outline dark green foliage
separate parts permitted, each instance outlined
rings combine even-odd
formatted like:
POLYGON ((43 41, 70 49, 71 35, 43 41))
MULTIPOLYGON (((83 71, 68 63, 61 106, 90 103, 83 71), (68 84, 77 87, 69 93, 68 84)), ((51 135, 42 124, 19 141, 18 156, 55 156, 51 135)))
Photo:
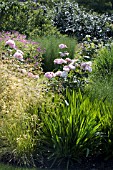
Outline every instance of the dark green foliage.
POLYGON ((103 12, 110 12, 111 9, 113 9, 113 0, 76 0, 77 3, 88 8, 88 9, 92 9, 100 13, 103 12))
POLYGON ((78 4, 76 4, 73 2, 71 3, 67 1, 64 3, 58 4, 56 7, 56 14, 54 19, 54 23, 61 32, 61 33, 71 35, 75 35, 78 39, 80 42, 86 35, 90 35, 92 39, 95 37, 104 41, 107 41, 113 34, 112 29, 109 28, 109 24, 113 23, 112 22, 112 17, 107 17, 109 16, 104 14, 102 15, 98 15, 95 13, 89 12, 85 12, 85 10, 81 8, 79 8, 78 4))
MULTIPOLYGON (((63 104, 59 103, 58 103, 56 108, 48 107, 48 105, 44 105, 41 109, 41 114, 40 114, 43 125, 40 131, 37 143, 37 152, 39 155, 40 160, 41 159, 41 155, 45 165, 47 162, 53 166, 55 165, 60 166, 63 162, 67 167, 74 161, 76 161, 88 156, 89 154, 92 155, 98 147, 100 143, 100 139, 99 132, 100 123, 96 121, 96 115, 98 114, 97 107, 99 108, 99 104, 96 108, 92 106, 98 103, 97 102, 91 103, 89 99, 87 97, 83 97, 81 93, 72 92, 72 93, 67 92, 66 97, 66 99, 63 104)), ((58 102, 58 96, 55 96, 54 103, 58 102)))

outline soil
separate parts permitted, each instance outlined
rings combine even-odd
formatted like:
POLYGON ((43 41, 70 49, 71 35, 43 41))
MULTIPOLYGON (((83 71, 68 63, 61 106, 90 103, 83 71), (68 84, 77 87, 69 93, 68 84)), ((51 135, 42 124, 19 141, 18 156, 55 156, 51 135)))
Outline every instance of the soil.
MULTIPOLYGON (((113 158, 107 160, 103 160, 103 158, 99 157, 101 158, 95 158, 91 159, 93 158, 87 159, 85 160, 80 163, 76 163, 72 166, 74 167, 69 167, 69 169, 67 170, 113 170, 113 158)), ((52 170, 66 170, 68 169, 61 167, 63 168, 56 168, 52 170)), ((49 170, 48 168, 47 170, 49 170)))
POLYGON ((113 170, 113 158, 108 160, 102 160, 101 158, 99 159, 100 158, 93 160, 87 160, 86 162, 78 163, 71 169, 69 170, 113 170))
MULTIPOLYGON (((113 170, 113 158, 105 161, 105 160, 100 159, 102 158, 98 158, 96 159, 92 160, 94 159, 89 160, 91 159, 84 161, 83 161, 80 163, 76 163, 72 166, 74 167, 69 167, 69 168, 68 170, 113 170)), ((55 168, 55 167, 53 169, 45 168, 47 169, 43 168, 40 169, 40 168, 36 170, 67 170, 67 168, 62 167, 60 168, 55 168)), ((14 164, 13 166, 15 167, 14 164)))

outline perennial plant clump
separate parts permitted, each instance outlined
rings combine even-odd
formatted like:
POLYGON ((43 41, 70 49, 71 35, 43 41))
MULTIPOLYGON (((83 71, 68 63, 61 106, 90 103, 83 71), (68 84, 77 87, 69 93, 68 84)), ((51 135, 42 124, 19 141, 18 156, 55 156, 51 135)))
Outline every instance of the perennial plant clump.
POLYGON ((75 51, 77 43, 76 39, 71 37, 65 36, 61 35, 63 36, 57 37, 59 36, 46 36, 46 37, 44 36, 40 38, 37 39, 38 43, 39 41, 41 45, 41 47, 45 49, 44 53, 42 54, 43 58, 43 63, 42 68, 43 66, 43 71, 46 72, 52 71, 56 68, 54 64, 53 65, 54 60, 58 58, 59 57, 63 58, 64 57, 66 56, 72 59, 75 57, 75 51), (58 48, 60 44, 62 47, 62 44, 64 44, 69 48, 58 48))
POLYGON ((79 58, 73 59, 67 58, 67 54, 65 53, 68 53, 67 51, 65 52, 65 49, 69 48, 64 44, 60 44, 59 47, 59 48, 64 51, 60 52, 64 55, 59 55, 63 58, 58 58, 54 60, 54 64, 56 65, 56 69, 52 72, 47 72, 45 73, 45 77, 49 79, 50 83, 49 85, 55 90, 56 88, 59 91, 61 91, 67 88, 71 89, 76 89, 76 90, 80 88, 82 89, 84 86, 84 85, 88 83, 88 75, 91 71, 92 73, 92 62, 90 61, 87 62, 83 61, 79 58))

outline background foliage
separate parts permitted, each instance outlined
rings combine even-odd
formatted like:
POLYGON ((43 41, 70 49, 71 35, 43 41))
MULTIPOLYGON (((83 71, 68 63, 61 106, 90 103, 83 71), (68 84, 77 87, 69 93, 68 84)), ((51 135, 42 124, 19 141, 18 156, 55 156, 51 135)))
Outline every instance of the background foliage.
POLYGON ((2 1, 1 3, 0 1, 0 17, 1 15, 0 22, 0 31, 4 30, 9 31, 14 30, 18 31, 27 35, 35 35, 35 38, 37 35, 41 36, 47 34, 57 34, 57 31, 55 27, 53 27, 50 16, 48 15, 46 10, 45 7, 41 6, 37 3, 37 4, 32 1, 22 2, 15 1, 9 2, 11 1, 5 1, 7 2, 2 1), (50 30, 51 27, 51 32, 50 30))
MULTIPOLYGON (((90 9, 92 9, 100 13, 103 12, 109 11, 109 13, 112 8, 113 10, 113 0, 84 0, 86 1, 82 0, 77 0, 75 1, 79 3, 78 4, 82 5, 90 9)), ((70 0, 72 1, 74 0, 70 0)))
POLYGON ((55 12, 54 23, 60 31, 61 33, 66 34, 77 37, 80 42, 86 35, 90 35, 92 40, 95 37, 104 41, 108 40, 112 35, 113 33, 111 28, 110 30, 110 25, 112 22, 112 18, 105 14, 101 15, 94 13, 90 12, 86 12, 84 9, 79 7, 78 4, 74 3, 75 2, 69 3, 71 2, 67 1, 66 2, 56 5, 55 12))

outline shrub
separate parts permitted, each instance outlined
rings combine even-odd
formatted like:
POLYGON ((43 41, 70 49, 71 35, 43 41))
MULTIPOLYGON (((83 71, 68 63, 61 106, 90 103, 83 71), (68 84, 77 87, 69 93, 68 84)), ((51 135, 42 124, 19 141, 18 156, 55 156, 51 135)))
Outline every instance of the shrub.
POLYGON ((112 108, 111 104, 101 99, 90 99, 89 95, 84 95, 80 92, 72 91, 71 92, 67 90, 65 97, 60 94, 53 93, 47 92, 46 86, 43 85, 44 80, 36 81, 33 79, 29 80, 28 78, 19 78, 17 74, 16 75, 9 69, 7 69, 7 65, 0 64, 0 108, 0 152, 0 160, 9 161, 21 165, 37 165, 37 166, 41 165, 46 167, 50 167, 63 165, 68 167, 74 162, 93 157, 102 154, 105 156, 112 155, 112 130, 113 132, 112 123, 112 108))
POLYGON ((112 37, 113 33, 112 29, 110 29, 110 24, 112 24, 112 15, 110 18, 109 16, 104 14, 102 15, 98 15, 95 13, 90 12, 86 12, 83 8, 79 8, 78 3, 77 5, 74 1, 72 2, 66 1, 65 3, 61 3, 56 5, 55 10, 54 25, 59 29, 61 33, 71 35, 73 35, 77 37, 80 42, 86 35, 90 35, 93 40, 95 36, 97 39, 101 39, 104 43, 105 42, 110 38, 108 37, 112 37))
POLYGON ((18 31, 23 34, 25 34, 28 36, 34 36, 36 37, 37 35, 40 36, 47 34, 51 35, 52 34, 59 34, 57 30, 52 24, 50 15, 47 12, 47 10, 37 3, 33 2, 34 1, 19 2, 15 0, 11 2, 10 1, 4 2, 0 2, 0 17, 1 15, 0 22, 0 31, 7 31, 14 30, 18 31))
POLYGON ((90 9, 94 9, 92 10, 96 11, 100 13, 111 12, 113 12, 109 10, 112 10, 112 3, 113 1, 111 0, 106 1, 108 0, 94 0, 96 1, 87 0, 85 3, 84 0, 77 0, 75 1, 79 3, 79 4, 88 8, 88 11, 90 9))

